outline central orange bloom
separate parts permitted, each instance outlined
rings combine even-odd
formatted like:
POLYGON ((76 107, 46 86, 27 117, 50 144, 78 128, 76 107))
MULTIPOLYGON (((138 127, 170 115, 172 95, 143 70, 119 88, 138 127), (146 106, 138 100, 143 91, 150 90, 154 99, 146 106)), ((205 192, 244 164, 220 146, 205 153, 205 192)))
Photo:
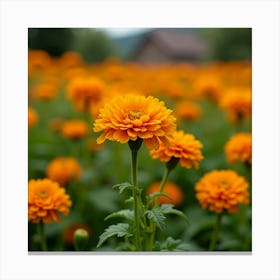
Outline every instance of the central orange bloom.
POLYGON ((60 187, 58 183, 47 179, 39 179, 37 180, 30 180, 28 184, 28 220, 37 223, 43 221, 44 223, 57 222, 60 220, 59 214, 68 215, 70 206, 72 205, 69 195, 66 194, 64 188, 60 187))
POLYGON ((125 95, 123 96, 118 96, 105 105, 100 111, 99 115, 94 124, 94 132, 105 131, 97 140, 98 144, 102 143, 107 139, 124 143, 128 142, 130 140, 134 141, 138 138, 142 138, 149 149, 157 149, 159 146, 159 141, 167 143, 167 137, 172 135, 176 128, 175 119, 171 110, 166 108, 163 102, 151 96, 146 97, 139 95, 125 95))

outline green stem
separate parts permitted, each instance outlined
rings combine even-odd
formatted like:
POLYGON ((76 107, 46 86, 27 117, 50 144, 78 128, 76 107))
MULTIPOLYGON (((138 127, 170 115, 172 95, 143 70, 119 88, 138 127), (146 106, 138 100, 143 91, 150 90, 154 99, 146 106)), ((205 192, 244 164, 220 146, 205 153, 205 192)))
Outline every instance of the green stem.
POLYGON ((140 251, 141 249, 140 236, 140 225, 138 209, 139 208, 138 203, 139 198, 137 197, 139 196, 137 188, 138 183, 137 180, 137 157, 138 151, 140 148, 143 140, 142 139, 138 139, 135 141, 129 141, 129 146, 131 150, 131 179, 133 187, 134 208, 134 217, 135 237, 135 243, 136 251, 140 251))
POLYGON ((41 250, 43 251, 47 251, 47 247, 46 242, 44 230, 44 225, 43 221, 40 221, 39 226, 40 242, 41 246, 41 250))
POLYGON ((221 216, 222 216, 221 214, 217 214, 216 218, 216 222, 214 226, 210 242, 209 247, 209 251, 214 251, 216 249, 216 245, 218 238, 218 236, 221 224, 221 216))
MULTIPOLYGON (((149 243, 149 249, 152 251, 153 246, 156 232, 156 225, 152 220, 150 225, 151 229, 151 233, 149 243)), ((160 189, 159 192, 162 192, 166 183, 170 173, 172 169, 168 168, 168 167, 166 164, 164 174, 161 181, 160 185, 160 189)), ((159 195, 156 199, 155 203, 155 207, 159 206, 160 201, 160 197, 159 195)))
MULTIPOLYGON (((166 183, 171 170, 166 167, 165 168, 165 169, 163 177, 161 181, 160 186, 159 192, 162 192, 166 183)), ((158 196, 155 203, 155 206, 158 206, 160 202, 160 196, 158 196)))

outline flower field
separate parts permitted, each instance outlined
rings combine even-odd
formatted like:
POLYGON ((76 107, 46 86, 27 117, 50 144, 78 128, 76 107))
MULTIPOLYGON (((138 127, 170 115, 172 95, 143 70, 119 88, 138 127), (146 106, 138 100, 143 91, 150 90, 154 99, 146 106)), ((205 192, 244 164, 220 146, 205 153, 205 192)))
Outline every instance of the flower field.
POLYGON ((132 62, 122 62, 112 57, 101 63, 87 64, 77 53, 67 52, 57 59, 40 50, 30 50, 28 56, 28 241, 29 251, 89 251, 98 252, 147 251, 180 251, 184 252, 205 251, 251 251, 251 192, 252 141, 251 132, 252 99, 251 86, 251 61, 241 61, 198 63, 155 64, 143 65, 132 62))

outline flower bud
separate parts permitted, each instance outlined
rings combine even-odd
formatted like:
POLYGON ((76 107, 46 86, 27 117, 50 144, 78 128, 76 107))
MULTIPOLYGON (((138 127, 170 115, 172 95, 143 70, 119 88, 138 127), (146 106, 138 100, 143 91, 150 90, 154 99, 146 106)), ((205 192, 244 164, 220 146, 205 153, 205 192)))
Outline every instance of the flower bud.
POLYGON ((89 235, 87 231, 83 229, 77 229, 74 233, 74 246, 76 251, 80 251, 85 250, 87 244, 89 239, 89 235))

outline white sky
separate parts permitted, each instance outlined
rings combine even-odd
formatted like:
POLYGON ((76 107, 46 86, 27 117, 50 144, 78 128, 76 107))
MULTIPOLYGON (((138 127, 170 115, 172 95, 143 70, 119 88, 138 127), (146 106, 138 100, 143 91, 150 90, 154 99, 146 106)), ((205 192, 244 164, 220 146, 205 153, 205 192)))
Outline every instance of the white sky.
POLYGON ((139 32, 141 32, 145 30, 147 30, 150 28, 104 28, 105 31, 110 35, 116 37, 130 35, 135 34, 139 32))

